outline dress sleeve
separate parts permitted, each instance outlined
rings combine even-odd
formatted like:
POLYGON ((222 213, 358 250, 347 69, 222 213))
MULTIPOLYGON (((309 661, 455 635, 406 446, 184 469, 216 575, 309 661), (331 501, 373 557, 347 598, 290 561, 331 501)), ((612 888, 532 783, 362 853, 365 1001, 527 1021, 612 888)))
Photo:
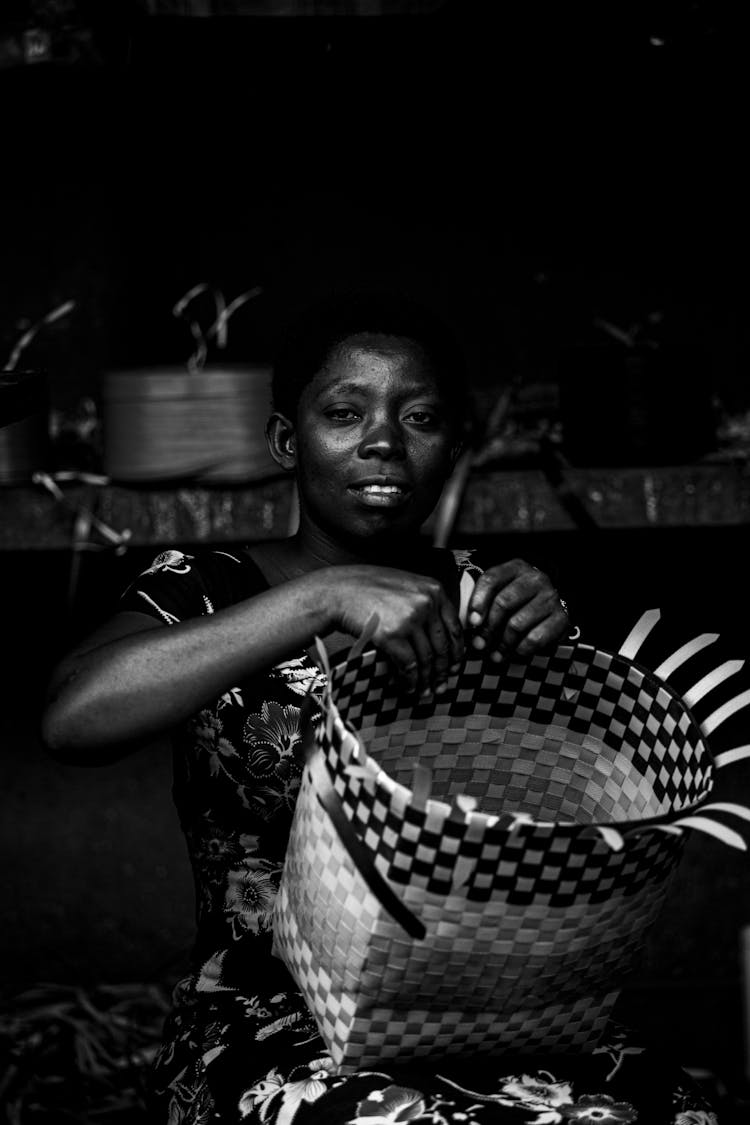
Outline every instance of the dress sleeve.
POLYGON ((169 549, 160 553, 147 568, 130 584, 121 597, 118 607, 119 611, 133 611, 149 615, 169 625, 198 616, 210 614, 262 591, 267 586, 254 565, 244 554, 221 551, 200 551, 191 555, 175 549, 169 549))

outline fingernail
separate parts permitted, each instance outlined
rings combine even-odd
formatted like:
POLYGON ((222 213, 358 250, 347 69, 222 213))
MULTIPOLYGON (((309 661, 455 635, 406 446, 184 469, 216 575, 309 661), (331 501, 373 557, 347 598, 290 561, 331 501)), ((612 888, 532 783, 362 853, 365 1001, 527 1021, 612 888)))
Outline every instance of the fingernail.
POLYGON ((470 626, 476 626, 480 624, 482 620, 481 614, 475 611, 469 615, 468 622, 470 626))
POLYGON ((432 698, 432 693, 430 689, 424 689, 420 694, 420 699, 428 700, 432 698))
POLYGON ((483 650, 486 646, 486 642, 484 638, 480 636, 476 636, 472 641, 473 647, 477 650, 483 650))
POLYGON ((461 662, 457 662, 452 664, 449 671, 453 674, 459 673, 461 666, 461 662))
POLYGON ((490 657, 493 662, 498 663, 502 662, 505 658, 503 653, 496 650, 491 653, 490 657))
POLYGON ((441 695, 445 693, 448 689, 448 685, 445 683, 441 683, 436 686, 435 692, 437 695, 441 695))

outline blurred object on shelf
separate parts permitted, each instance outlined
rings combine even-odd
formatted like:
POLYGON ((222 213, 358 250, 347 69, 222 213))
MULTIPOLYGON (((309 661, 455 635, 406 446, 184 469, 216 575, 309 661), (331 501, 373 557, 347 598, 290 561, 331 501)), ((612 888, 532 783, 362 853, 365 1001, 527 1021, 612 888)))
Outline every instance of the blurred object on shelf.
POLYGON ((76 599, 80 574, 82 552, 112 549, 117 556, 125 553, 132 537, 131 528, 116 529, 99 519, 90 506, 94 502, 93 489, 104 487, 109 483, 108 478, 93 474, 70 472, 60 472, 53 475, 38 470, 33 475, 33 483, 48 492, 60 506, 73 515, 71 547, 72 552, 66 603, 69 613, 73 612, 76 599), (87 502, 71 501, 58 486, 66 481, 93 486, 91 499, 87 502))
POLYGON ((254 481, 280 473, 268 451, 265 439, 265 423, 269 412, 271 371, 267 366, 247 365, 210 366, 191 375, 182 368, 159 368, 104 373, 103 380, 103 465, 105 473, 115 481, 135 482, 188 480, 229 483, 254 481))
POLYGON ((16 326, 20 333, 15 342, 5 363, 3 370, 10 372, 15 371, 22 356, 40 333, 49 326, 65 319, 76 307, 76 302, 72 300, 68 300, 58 305, 36 321, 32 322, 24 317, 16 326))
POLYGON ((736 413, 727 411, 719 401, 715 400, 715 408, 718 415, 717 434, 717 450, 711 459, 734 459, 746 461, 750 458, 750 409, 736 413))
POLYGON ((559 447, 542 435, 539 446, 539 465, 550 486, 554 491, 561 506, 578 530, 591 531, 597 528, 598 524, 583 496, 575 487, 571 479, 570 466, 559 447))
MULTIPOLYGON (((502 425, 490 428, 478 445, 474 458, 474 468, 488 469, 494 466, 506 468, 536 466, 539 462, 541 441, 548 441, 557 447, 563 439, 559 415, 559 395, 557 385, 551 383, 515 382, 510 403, 502 425)), ((474 411, 481 417, 491 413, 494 407, 486 396, 477 398, 474 411)))
POLYGON ((93 29, 79 0, 35 0, 23 14, 16 5, 16 12, 5 16, 0 34, 0 71, 25 66, 48 64, 60 65, 101 64, 102 59, 97 46, 93 29))
MULTIPOLYGON (((571 467, 563 453, 561 427, 559 419, 559 395, 556 386, 547 384, 524 384, 518 378, 502 390, 493 408, 487 402, 484 409, 475 410, 479 417, 489 415, 490 421, 471 459, 471 471, 494 469, 538 469, 544 476, 562 508, 578 529, 593 530, 598 526, 584 499, 572 485, 568 471, 571 467)), ((441 508, 450 500, 447 488, 441 501, 441 508)), ((462 492, 468 483, 468 471, 465 470, 462 492)), ((451 522, 451 531, 456 520, 457 511, 451 522)))
POLYGON ((100 472, 102 461, 101 436, 101 423, 96 403, 92 397, 84 396, 76 404, 72 411, 52 410, 50 417, 50 438, 52 445, 52 458, 55 469, 100 472))
POLYGON ((228 305, 221 289, 212 286, 207 283, 199 283, 186 292, 173 306, 172 315, 178 319, 186 319, 193 340, 194 350, 185 362, 188 373, 195 374, 203 370, 207 361, 210 347, 213 341, 220 352, 226 349, 228 341, 228 328, 229 320, 238 309, 261 294, 263 289, 259 286, 255 286, 236 297, 228 305), (191 305, 196 305, 197 299, 205 295, 212 304, 210 326, 204 330, 196 312, 189 312, 191 305))
POLYGON ((113 480, 127 482, 181 481, 190 480, 218 483, 248 482, 278 475, 279 469, 268 451, 264 432, 271 402, 271 369, 267 364, 208 361, 211 344, 221 351, 227 346, 227 324, 234 312, 263 291, 256 285, 227 304, 221 291, 202 283, 191 288, 171 309, 174 316, 187 321, 194 347, 184 366, 161 366, 103 373, 102 385, 103 469, 113 480), (200 297, 211 302, 209 327, 204 330, 197 315, 190 308, 200 297))
POLYGON ((46 465, 49 453, 48 414, 49 410, 49 390, 46 374, 35 371, 0 371, 0 484, 28 482, 34 471, 46 465))
POLYGON ((46 374, 32 369, 18 371, 19 361, 38 335, 48 326, 62 320, 75 309, 75 301, 68 300, 56 306, 34 323, 24 318, 16 327, 20 332, 0 373, 0 457, 0 483, 15 483, 29 481, 34 471, 47 468, 50 450, 49 435, 49 386, 46 374))
POLYGON ((42 410, 46 410, 48 402, 48 387, 45 373, 27 370, 15 371, 2 369, 0 373, 0 427, 4 427, 26 418, 42 410))
POLYGON ((482 411, 475 409, 471 435, 456 462, 452 473, 443 490, 433 521, 432 540, 435 547, 443 548, 448 545, 459 513, 467 485, 476 463, 476 456, 482 445, 505 430, 506 422, 518 385, 518 380, 513 380, 502 387, 491 408, 482 411))

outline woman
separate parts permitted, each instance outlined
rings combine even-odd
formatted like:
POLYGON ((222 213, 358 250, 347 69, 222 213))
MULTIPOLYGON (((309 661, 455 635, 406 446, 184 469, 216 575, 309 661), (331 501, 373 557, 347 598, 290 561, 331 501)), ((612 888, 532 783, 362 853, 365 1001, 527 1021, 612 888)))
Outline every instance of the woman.
MULTIPOLYGON (((564 637, 569 627, 566 610, 547 576, 517 558, 483 569, 427 545, 418 530, 435 506, 459 451, 462 433, 461 379, 453 348, 425 315, 401 302, 353 301, 319 309, 288 336, 276 364, 267 442, 277 464, 296 476, 300 505, 299 531, 292 536, 229 552, 165 553, 126 591, 118 614, 66 657, 55 672, 43 723, 46 744, 59 758, 92 764, 125 752, 163 730, 175 730, 175 796, 196 879, 198 922, 193 971, 179 986, 156 1070, 154 1120, 176 1124, 247 1120, 274 1122, 489 1121, 502 1114, 533 1121, 549 1101, 547 1121, 562 1120, 555 1105, 575 1106, 572 1086, 552 1078, 496 1078, 498 1063, 483 1069, 494 1080, 482 1091, 450 1078, 450 1067, 413 1076, 388 1065, 386 1072, 338 1079, 299 992, 271 950, 271 915, 301 773, 299 717, 303 694, 321 683, 310 649, 317 634, 332 653, 351 643, 377 611, 379 622, 372 642, 388 657, 404 693, 439 694, 469 644, 499 662, 511 651, 524 658, 564 637), (459 578, 467 565, 477 573, 465 630, 459 618, 459 578)), ((602 1104, 618 1108, 618 1121, 633 1121, 632 1106, 607 1093, 602 1104)))

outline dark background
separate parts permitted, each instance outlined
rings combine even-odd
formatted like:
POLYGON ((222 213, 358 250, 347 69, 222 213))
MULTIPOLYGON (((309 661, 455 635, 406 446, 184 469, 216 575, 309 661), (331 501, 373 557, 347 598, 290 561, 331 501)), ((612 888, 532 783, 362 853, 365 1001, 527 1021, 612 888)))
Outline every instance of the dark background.
MULTIPOLYGON (((49 371, 53 409, 65 417, 87 396, 98 402, 100 373, 119 366, 184 361, 191 348, 185 329, 169 313, 175 300, 198 281, 211 281, 231 297, 257 283, 265 292, 231 323, 230 359, 265 359, 276 324, 295 304, 322 290, 386 283, 431 301, 453 327, 467 354, 473 387, 487 397, 512 379, 560 390, 560 358, 570 346, 597 342, 596 316, 627 326, 661 313, 668 359, 648 386, 661 426, 649 455, 663 464, 710 456, 720 417, 748 410, 746 82, 739 5, 717 3, 483 4, 464 0, 413 17, 157 19, 135 4, 61 4, 51 62, 0 67, 0 349, 9 354, 21 326, 73 297, 76 313, 39 336, 27 359, 49 371)), ((63 552, 8 551, 1 558, 3 651, 0 776, 5 891, 0 985, 6 998, 40 980, 79 983, 167 979, 183 964, 193 925, 190 877, 170 798, 169 750, 161 744, 104 770, 78 771, 45 758, 35 728, 45 679, 59 651, 103 614, 152 550, 86 557, 73 618, 65 603, 70 558, 63 552)), ((729 656, 746 654, 749 603, 745 527, 494 536, 481 545, 501 555, 519 554, 549 568, 591 640, 617 646, 643 608, 663 606, 665 651, 705 628, 722 630, 729 656)), ((693 839, 644 963, 625 999, 632 1013, 690 1063, 736 1077, 743 1067, 738 944, 740 927, 750 923, 747 859, 701 836, 693 839)), ((601 442, 619 387, 612 380, 579 401, 578 422, 601 442)), ((5 42, 16 42, 35 6, 16 3, 0 15, 5 42)), ((720 787, 723 799, 750 799, 748 769, 739 765, 720 787)), ((717 749, 749 741, 739 719, 717 749)), ((585 444, 566 450, 574 463, 591 461, 585 444)))

